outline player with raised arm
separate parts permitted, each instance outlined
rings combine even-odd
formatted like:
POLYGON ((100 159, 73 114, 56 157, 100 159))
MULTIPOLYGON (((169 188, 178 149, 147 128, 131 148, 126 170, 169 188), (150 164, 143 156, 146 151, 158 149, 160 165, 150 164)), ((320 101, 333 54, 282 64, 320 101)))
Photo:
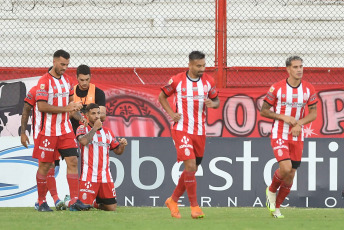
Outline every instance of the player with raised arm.
POLYGON ((275 156, 279 164, 279 168, 275 172, 273 176, 271 185, 266 188, 266 204, 273 217, 278 218, 284 218, 280 211, 280 206, 288 195, 292 186, 295 173, 301 162, 304 140, 304 135, 303 126, 315 120, 317 116, 317 96, 313 86, 308 82, 302 80, 303 72, 303 60, 297 56, 291 56, 286 61, 286 67, 289 77, 272 85, 266 95, 260 112, 261 116, 269 118, 274 120, 271 135, 271 145, 275 156), (305 117, 306 104, 308 107, 308 113, 305 117), (273 112, 269 109, 273 107, 273 112), (278 189, 278 194, 276 195, 278 189))
POLYGON ((166 86, 162 87, 162 91, 159 96, 159 101, 165 110, 171 117, 174 122, 171 129, 172 136, 177 152, 177 162, 183 161, 184 165, 184 170, 180 177, 177 185, 171 197, 168 198, 165 203, 170 210, 172 218, 181 218, 178 206, 178 199, 186 190, 190 203, 192 218, 202 218, 205 216, 198 204, 197 197, 197 184, 195 174, 202 160, 204 153, 206 137, 205 128, 206 108, 218 108, 220 104, 215 86, 215 82, 213 78, 205 73, 205 54, 198 51, 194 51, 189 54, 189 70, 178 74, 172 77, 166 86), (167 99, 171 95, 175 95, 175 101, 176 111, 172 109, 167 99))
POLYGON ((82 158, 80 182, 80 188, 79 199, 88 204, 92 204, 96 208, 108 211, 115 211, 117 206, 115 186, 110 171, 109 150, 112 150, 116 155, 121 155, 124 151, 128 141, 124 138, 119 138, 118 141, 111 130, 102 126, 100 106, 91 102, 86 108, 86 116, 89 122, 87 127, 82 125, 77 128, 77 138, 81 146, 82 158))

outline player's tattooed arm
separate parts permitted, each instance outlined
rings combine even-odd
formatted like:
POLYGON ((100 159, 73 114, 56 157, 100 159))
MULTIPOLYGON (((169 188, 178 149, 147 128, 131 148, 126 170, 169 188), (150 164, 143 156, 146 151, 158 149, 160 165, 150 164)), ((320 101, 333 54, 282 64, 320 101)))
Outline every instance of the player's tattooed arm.
POLYGON ((297 122, 295 118, 290 116, 287 116, 282 114, 278 114, 270 110, 270 108, 273 106, 264 101, 260 112, 260 115, 263 117, 269 118, 275 120, 281 120, 293 126, 297 125, 297 122))
POLYGON ((298 121, 299 126, 300 125, 304 125, 309 123, 315 120, 317 116, 317 104, 313 104, 308 107, 308 114, 303 118, 298 121))
POLYGON ((78 138, 79 141, 81 145, 85 146, 85 145, 89 144, 92 140, 94 135, 97 131, 98 130, 102 127, 102 123, 99 119, 94 122, 93 127, 87 134, 81 136, 81 134, 78 138))
POLYGON ((96 131, 93 127, 89 132, 83 135, 80 135, 78 138, 79 141, 81 145, 85 146, 89 144, 92 141, 93 137, 97 130, 96 131))

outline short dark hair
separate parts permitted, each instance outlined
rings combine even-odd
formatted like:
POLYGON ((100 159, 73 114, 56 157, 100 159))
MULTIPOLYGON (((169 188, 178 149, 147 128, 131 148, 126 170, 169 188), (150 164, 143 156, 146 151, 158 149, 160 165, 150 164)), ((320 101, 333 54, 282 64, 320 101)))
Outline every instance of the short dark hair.
POLYGON ((89 66, 82 64, 83 65, 79 65, 77 68, 77 76, 80 74, 86 75, 91 74, 91 71, 89 66))
POLYGON ((85 113, 88 113, 91 109, 98 108, 99 108, 99 105, 98 105, 94 103, 90 103, 90 104, 86 106, 85 113))
POLYGON ((189 61, 203 59, 205 58, 205 54, 199 51, 192 51, 189 55, 189 61))
POLYGON ((55 58, 62 57, 66 59, 70 59, 70 54, 67 52, 61 49, 59 50, 58 50, 54 53, 53 57, 55 58))
POLYGON ((303 64, 303 59, 301 57, 297 56, 291 56, 287 58, 286 63, 286 67, 291 66, 291 62, 295 60, 300 60, 303 64))

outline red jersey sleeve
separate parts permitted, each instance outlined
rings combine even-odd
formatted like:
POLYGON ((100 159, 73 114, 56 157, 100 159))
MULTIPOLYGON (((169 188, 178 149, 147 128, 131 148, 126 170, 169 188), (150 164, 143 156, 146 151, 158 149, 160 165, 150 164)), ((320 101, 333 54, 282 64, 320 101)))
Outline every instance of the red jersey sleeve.
POLYGON ((272 85, 269 89, 264 98, 264 102, 265 101, 272 106, 274 105, 277 99, 277 95, 276 94, 277 90, 275 86, 276 85, 272 85))
POLYGON ((33 107, 36 103, 36 86, 35 86, 31 88, 27 94, 25 99, 23 100, 33 107))
POLYGON ((175 92, 176 86, 176 81, 175 77, 173 77, 169 80, 168 84, 162 87, 161 88, 161 89, 165 94, 166 95, 169 97, 170 96, 175 92))
POLYGON ((49 93, 48 95, 49 89, 49 82, 48 78, 44 77, 43 77, 39 79, 36 90, 36 101, 48 101, 48 99, 49 93))
POLYGON ((318 103, 318 98, 315 90, 313 86, 314 85, 310 85, 309 87, 310 91, 310 96, 307 102, 307 105, 310 106, 315 104, 318 103))
POLYGON ((111 134, 112 139, 110 143, 110 148, 111 150, 117 148, 119 145, 119 141, 118 143, 117 139, 111 130, 109 130, 110 136, 111 134))
POLYGON ((86 133, 86 129, 84 125, 81 125, 77 128, 76 133, 76 138, 77 140, 80 135, 85 135, 86 133))
POLYGON ((218 91, 216 89, 215 82, 213 78, 212 77, 210 83, 211 87, 208 93, 208 97, 211 99, 213 99, 217 97, 218 95, 218 91))

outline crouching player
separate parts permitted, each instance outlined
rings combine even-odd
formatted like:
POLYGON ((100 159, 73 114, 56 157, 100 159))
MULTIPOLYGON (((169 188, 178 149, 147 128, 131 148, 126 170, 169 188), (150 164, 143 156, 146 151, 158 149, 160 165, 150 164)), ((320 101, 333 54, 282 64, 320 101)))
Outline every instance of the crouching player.
POLYGON ((98 104, 90 103, 86 108, 86 116, 89 122, 87 127, 82 125, 78 127, 76 135, 81 147, 82 157, 79 199, 83 201, 86 204, 92 204, 94 208, 96 208, 108 211, 115 211, 117 206, 116 193, 110 170, 109 154, 109 150, 113 150, 114 154, 121 155, 124 151, 128 141, 124 138, 119 138, 118 141, 110 129, 102 127, 102 123, 100 120, 100 110, 98 104))

